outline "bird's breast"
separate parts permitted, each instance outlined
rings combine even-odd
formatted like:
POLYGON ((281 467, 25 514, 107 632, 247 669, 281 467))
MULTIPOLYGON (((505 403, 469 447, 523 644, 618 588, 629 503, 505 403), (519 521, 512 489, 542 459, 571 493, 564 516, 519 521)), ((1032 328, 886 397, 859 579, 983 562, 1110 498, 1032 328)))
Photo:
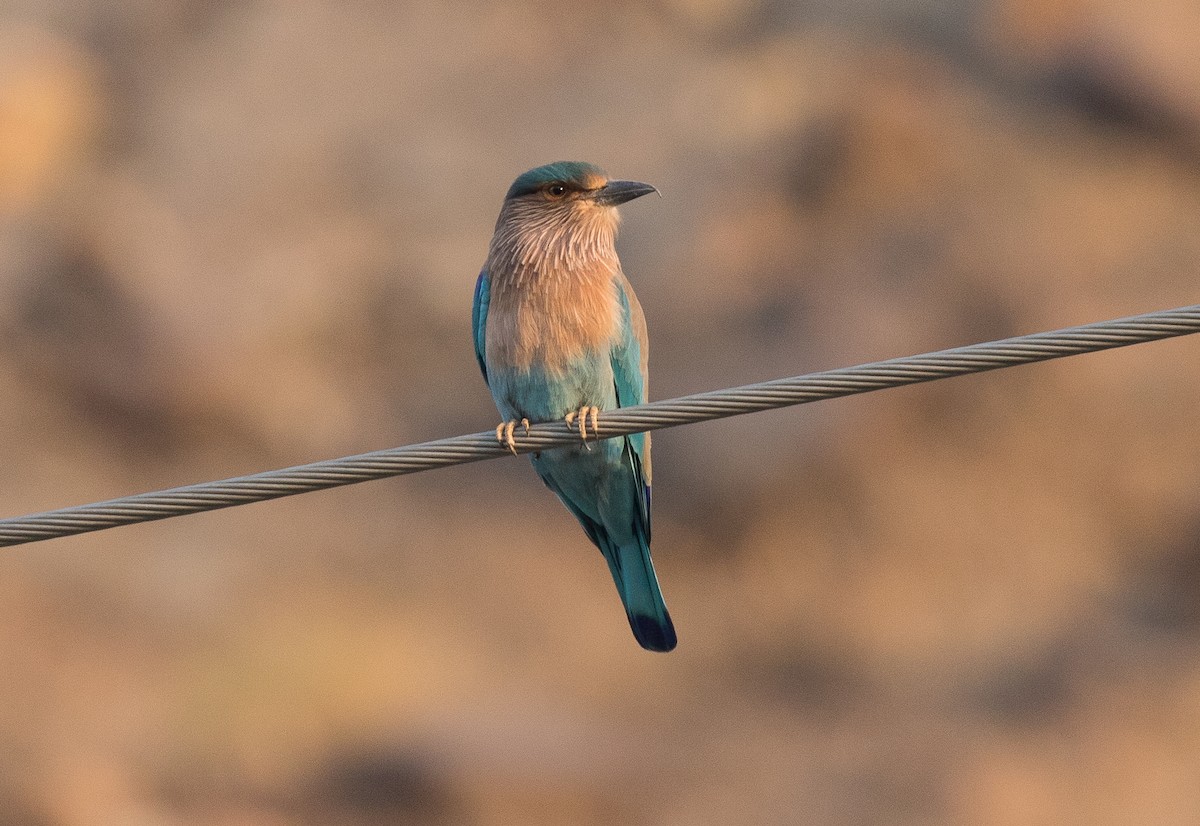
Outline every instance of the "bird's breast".
POLYGON ((492 277, 492 295, 487 324, 486 355, 489 368, 525 371, 535 368, 560 375, 588 354, 607 353, 619 331, 620 307, 613 275, 607 267, 592 270, 550 274, 522 273, 520 278, 492 277))

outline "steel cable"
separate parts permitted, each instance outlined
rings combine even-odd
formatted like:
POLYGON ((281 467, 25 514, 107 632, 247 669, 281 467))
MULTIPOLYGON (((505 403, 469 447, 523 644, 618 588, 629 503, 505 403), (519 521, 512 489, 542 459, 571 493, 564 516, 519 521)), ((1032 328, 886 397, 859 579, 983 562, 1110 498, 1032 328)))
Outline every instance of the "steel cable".
MULTIPOLYGON (((605 412, 599 419, 599 439, 777 408, 1130 345, 1200 332, 1200 304, 1074 327, 714 391, 605 412)), ((14 545, 256 502, 301 493, 499 457, 510 452, 496 441, 494 431, 488 431, 228 479, 127 496, 111 500, 0 520, 0 547, 14 545)), ((580 435, 561 422, 535 424, 528 435, 517 428, 517 452, 526 453, 577 442, 580 435)))

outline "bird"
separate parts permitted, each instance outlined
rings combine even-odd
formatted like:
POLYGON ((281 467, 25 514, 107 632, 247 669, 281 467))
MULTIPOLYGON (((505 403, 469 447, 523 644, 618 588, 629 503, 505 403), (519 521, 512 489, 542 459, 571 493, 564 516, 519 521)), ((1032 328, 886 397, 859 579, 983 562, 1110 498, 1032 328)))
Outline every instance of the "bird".
POLYGON ((651 559, 651 440, 648 432, 596 441, 599 416, 605 411, 646 402, 648 343, 644 313, 616 254, 617 206, 658 190, 643 182, 610 179, 601 168, 586 162, 558 161, 519 174, 506 193, 474 294, 472 321, 475 352, 482 374, 503 420, 496 430, 496 438, 515 452, 515 428, 529 429, 530 423, 561 421, 581 435, 578 444, 531 453, 532 465, 546 486, 560 499, 605 557, 636 641, 647 650, 667 653, 678 641, 651 559))

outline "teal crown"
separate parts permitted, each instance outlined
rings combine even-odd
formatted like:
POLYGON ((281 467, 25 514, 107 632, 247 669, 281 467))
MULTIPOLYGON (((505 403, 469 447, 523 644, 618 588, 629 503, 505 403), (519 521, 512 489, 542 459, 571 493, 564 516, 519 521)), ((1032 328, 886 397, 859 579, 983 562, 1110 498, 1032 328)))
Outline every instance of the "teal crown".
POLYGON ((579 188, 588 188, 588 183, 597 177, 607 179, 606 173, 595 165, 584 162, 559 161, 532 169, 520 175, 514 182, 505 196, 506 200, 532 193, 552 182, 561 182, 565 184, 573 184, 579 188))

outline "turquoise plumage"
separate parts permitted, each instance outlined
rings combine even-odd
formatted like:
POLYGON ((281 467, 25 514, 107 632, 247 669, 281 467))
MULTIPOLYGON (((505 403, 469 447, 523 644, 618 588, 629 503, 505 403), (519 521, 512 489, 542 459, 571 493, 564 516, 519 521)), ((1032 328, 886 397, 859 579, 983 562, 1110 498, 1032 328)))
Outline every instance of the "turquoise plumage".
POLYGON ((617 205, 656 190, 645 183, 611 180, 595 165, 562 161, 528 171, 516 179, 505 197, 486 263, 476 285, 472 321, 476 359, 504 421, 497 430, 498 439, 512 446, 516 429, 531 422, 564 420, 581 433, 581 444, 532 454, 533 466, 546 485, 558 496, 606 558, 636 640, 648 650, 669 651, 676 646, 676 633, 662 597, 650 555, 651 517, 651 465, 648 433, 588 442, 588 430, 601 412, 646 401, 648 346, 643 312, 616 256, 617 205))

